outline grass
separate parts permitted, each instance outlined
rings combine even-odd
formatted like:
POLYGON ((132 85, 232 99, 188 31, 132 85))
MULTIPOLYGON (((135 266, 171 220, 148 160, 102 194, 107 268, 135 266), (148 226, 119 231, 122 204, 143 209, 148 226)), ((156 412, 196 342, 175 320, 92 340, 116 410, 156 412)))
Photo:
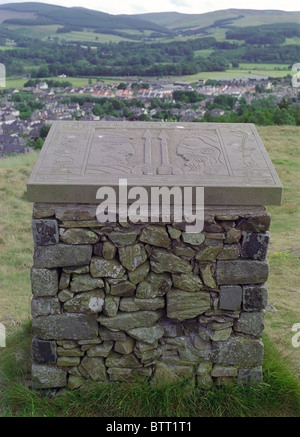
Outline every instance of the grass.
POLYGON ((283 202, 281 206, 268 206, 272 219, 270 232, 271 240, 268 255, 270 270, 268 282, 269 303, 273 309, 265 314, 265 347, 264 384, 254 387, 231 386, 213 390, 205 394, 193 389, 188 392, 178 383, 164 390, 154 389, 145 382, 140 385, 112 384, 101 386, 92 385, 80 392, 65 393, 58 398, 42 399, 35 393, 30 392, 25 383, 30 366, 29 354, 31 335, 29 327, 31 297, 29 271, 32 264, 32 240, 30 223, 32 206, 26 199, 26 182, 37 157, 37 153, 0 159, 0 322, 4 323, 9 334, 8 347, 0 350, 0 415, 23 416, 55 415, 64 416, 80 415, 110 417, 121 415, 141 416, 150 414, 162 417, 176 416, 299 416, 300 350, 292 346, 292 326, 300 321, 300 296, 299 283, 300 261, 300 235, 298 231, 300 219, 300 151, 299 147, 300 127, 286 126, 257 127, 259 133, 277 170, 284 187, 283 202), (15 361, 21 357, 21 362, 15 361))

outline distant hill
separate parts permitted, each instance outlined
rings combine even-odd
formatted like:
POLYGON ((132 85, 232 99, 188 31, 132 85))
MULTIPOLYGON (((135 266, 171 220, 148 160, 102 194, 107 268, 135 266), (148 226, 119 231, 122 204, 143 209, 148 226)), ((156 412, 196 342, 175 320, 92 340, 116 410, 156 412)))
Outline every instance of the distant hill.
POLYGON ((0 6, 0 37, 4 31, 13 31, 17 37, 35 38, 45 40, 56 34, 61 38, 71 41, 90 42, 96 39, 93 33, 102 34, 97 40, 101 41, 140 40, 166 39, 170 40, 183 37, 213 36, 219 41, 224 41, 226 32, 235 28, 254 26, 285 24, 300 25, 300 12, 288 12, 277 10, 230 9, 198 14, 183 14, 175 12, 152 13, 128 15, 114 15, 79 7, 70 8, 34 2, 25 2, 23 3, 9 3, 0 6), (104 35, 113 35, 114 39, 108 37, 104 35))
POLYGON ((24 3, 13 3, 0 6, 0 20, 2 26, 17 25, 24 26, 59 25, 65 28, 66 31, 89 29, 95 29, 99 31, 112 32, 119 30, 132 31, 138 32, 141 31, 148 31, 157 32, 163 35, 170 35, 171 31, 165 27, 144 19, 141 17, 137 18, 127 15, 113 15, 80 7, 73 7, 69 8, 41 3, 33 2, 28 2, 24 3))
POLYGON ((296 23, 300 25, 300 11, 296 12, 289 12, 278 10, 262 10, 240 9, 228 9, 200 14, 183 14, 175 12, 149 13, 132 15, 134 17, 148 21, 152 21, 171 30, 179 31, 186 30, 192 30, 209 27, 219 27, 232 25, 233 26, 254 26, 279 23, 296 23))

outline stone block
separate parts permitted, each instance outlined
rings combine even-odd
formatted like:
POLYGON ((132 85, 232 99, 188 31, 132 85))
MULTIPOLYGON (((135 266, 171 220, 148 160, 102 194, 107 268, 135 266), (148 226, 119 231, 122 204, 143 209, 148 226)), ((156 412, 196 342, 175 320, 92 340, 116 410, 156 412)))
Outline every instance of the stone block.
POLYGON ((95 289, 104 288, 104 281, 100 278, 94 278, 89 274, 85 274, 77 275, 79 274, 74 274, 71 281, 70 286, 70 290, 72 293, 76 293, 81 292, 94 290, 95 289))
POLYGON ((170 245, 171 241, 167 232, 164 226, 160 226, 150 225, 146 227, 143 230, 139 239, 142 242, 147 243, 151 245, 160 247, 164 248, 168 248, 170 245))
POLYGON ((245 260, 231 260, 229 261, 217 261, 217 281, 219 285, 233 285, 256 284, 260 284, 265 283, 268 277, 269 271, 269 265, 267 261, 245 260))
POLYGON ((260 340, 256 339, 242 337, 236 336, 231 336, 227 341, 221 342, 212 342, 212 360, 214 363, 226 365, 237 365, 241 367, 253 367, 262 365, 263 353, 263 344, 260 340))
POLYGON ((171 289, 172 285, 172 281, 171 277, 168 273, 164 273, 158 274, 152 271, 146 276, 145 280, 138 284, 136 293, 136 297, 140 299, 150 299, 164 295, 171 289))
POLYGON ((108 260, 104 258, 93 257, 91 261, 90 270, 91 274, 93 277, 116 278, 121 278, 123 277, 125 273, 125 269, 124 268, 116 259, 112 260, 108 260))
POLYGON ((85 356, 82 360, 80 365, 79 368, 80 373, 86 378, 88 379, 92 379, 94 381, 106 381, 107 379, 106 368, 104 363, 104 359, 101 357, 91 357, 85 356))
POLYGON ((114 259, 116 255, 117 249, 110 241, 107 241, 103 243, 102 250, 102 254, 99 255, 104 257, 105 259, 110 260, 114 259))
POLYGON ((112 341, 106 341, 101 344, 95 346, 91 348, 87 351, 87 356, 92 357, 101 357, 105 358, 108 356, 114 345, 114 342, 112 341))
POLYGON ((183 274, 177 275, 173 274, 172 276, 174 287, 180 289, 191 292, 195 292, 200 290, 203 288, 203 284, 199 276, 197 275, 187 274, 183 274))
POLYGON ((267 232, 265 233, 243 232, 242 235, 241 250, 241 254, 243 258, 248 258, 258 260, 262 260, 266 259, 267 252, 269 241, 269 235, 267 232))
POLYGON ((72 228, 68 229, 60 228, 60 240, 64 243, 73 245, 90 244, 96 244, 99 240, 100 238, 97 234, 90 230, 81 228, 72 228))
POLYGON ((31 384, 32 388, 37 390, 42 389, 58 388, 65 387, 67 383, 67 371, 56 366, 51 365, 47 364, 35 364, 35 362, 32 366, 32 370, 31 374, 32 376, 32 380, 31 384))
POLYGON ((242 287, 235 285, 226 285, 220 287, 220 292, 219 309, 224 310, 238 311, 241 309, 242 299, 242 287))
POLYGON ((131 271, 135 270, 137 267, 145 262, 147 258, 147 254, 143 245, 139 244, 134 244, 136 245, 132 245, 119 248, 118 253, 119 251, 119 256, 121 264, 127 269, 131 271))
POLYGON ((50 269, 59 267, 76 266, 80 266, 89 264, 91 260, 92 252, 92 245, 77 245, 75 251, 73 246, 61 243, 51 246, 36 246, 34 250, 34 267, 39 268, 48 268, 50 269))
POLYGON ((209 293, 203 292, 188 292, 174 288, 170 290, 167 294, 167 316, 171 319, 178 321, 182 321, 187 319, 191 319, 198 316, 203 313, 210 308, 210 297, 209 293))
POLYGON ((66 301, 63 306, 65 311, 72 313, 96 314, 102 311, 105 299, 105 295, 104 291, 99 289, 94 290, 76 294, 74 297, 66 301))
POLYGON ((149 272, 150 268, 150 264, 148 260, 141 264, 136 268, 136 269, 132 271, 128 271, 128 275, 130 282, 136 285, 144 280, 147 275, 149 272))
POLYGON ((32 228, 34 244, 37 245, 44 245, 42 246, 50 245, 54 245, 59 242, 59 238, 58 225, 57 220, 53 219, 32 219, 32 228))
POLYGON ((119 307, 120 301, 120 297, 109 295, 108 294, 105 298, 105 300, 103 308, 103 314, 106 316, 110 317, 114 317, 117 315, 119 307))
POLYGON ((41 316, 33 319, 32 324, 32 328, 35 335, 42 339, 49 340, 53 339, 56 340, 77 340, 94 338, 98 336, 98 326, 96 316, 83 314, 62 314, 58 315, 41 316))
POLYGON ((196 233, 182 232, 182 239, 184 243, 187 243, 193 245, 199 245, 203 243, 205 239, 205 235, 201 232, 200 233, 196 233))
POLYGON ((211 376, 216 377, 233 377, 237 376, 238 372, 238 368, 236 367, 230 366, 226 366, 215 364, 213 367, 211 374, 211 376))
POLYGON ((99 316, 97 320, 99 321, 101 325, 113 330, 127 331, 134 328, 143 327, 147 327, 151 326, 157 322, 162 315, 160 309, 155 311, 143 311, 131 312, 127 313, 123 312, 118 313, 117 316, 112 318, 104 316, 99 316))
POLYGON ((108 236, 109 239, 113 242, 116 247, 120 247, 134 244, 136 240, 137 234, 137 232, 132 232, 128 231, 124 232, 120 232, 114 231, 116 232, 111 232, 108 236))
POLYGON ((150 343, 151 344, 163 337, 164 331, 164 330, 161 326, 157 325, 154 326, 148 327, 146 327, 134 328, 127 331, 127 332, 130 336, 136 340, 146 343, 150 343))
POLYGON ((265 309, 267 305, 268 297, 267 287, 264 285, 244 285, 243 288, 243 309, 246 311, 259 311, 265 309))
POLYGON ((58 272, 55 268, 51 270, 47 268, 38 269, 33 267, 30 274, 31 280, 31 286, 33 295, 37 297, 55 296, 58 291, 58 272))
POLYGON ((35 363, 40 364, 54 364, 56 363, 57 355, 57 349, 56 342, 54 341, 50 341, 39 339, 39 338, 35 336, 32 341, 32 358, 35 363))
POLYGON ((189 273, 192 271, 192 267, 188 261, 184 260, 173 254, 163 249, 153 249, 150 258, 150 262, 152 269, 155 273, 161 273, 165 272, 174 273, 189 273))
POLYGON ((264 312, 242 312, 239 319, 235 320, 233 326, 235 331, 257 337, 261 337, 264 326, 264 312))
POLYGON ((128 368, 134 369, 137 368, 142 367, 142 365, 139 360, 138 360, 134 354, 123 355, 112 351, 106 360, 105 363, 107 367, 128 368))
POLYGON ((53 314, 59 314, 61 309, 60 304, 60 302, 58 298, 50 297, 45 297, 39 298, 41 297, 37 298, 33 298, 31 302, 31 311, 32 317, 45 316, 53 314))

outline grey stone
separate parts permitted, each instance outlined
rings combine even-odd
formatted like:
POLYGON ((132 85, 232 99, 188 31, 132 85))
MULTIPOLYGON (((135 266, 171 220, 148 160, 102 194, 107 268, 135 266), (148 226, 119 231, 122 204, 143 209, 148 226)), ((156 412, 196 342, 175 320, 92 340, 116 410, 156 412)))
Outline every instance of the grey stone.
POLYGON ((31 278, 31 286, 33 295, 37 297, 55 296, 58 291, 58 271, 55 269, 50 270, 46 268, 39 269, 32 267, 30 276, 31 278))
POLYGON ((205 239, 205 235, 201 232, 195 233, 186 232, 182 232, 182 239, 184 243, 187 243, 193 245, 199 245, 203 243, 205 239))
POLYGON ((235 285, 225 285, 220 287, 220 295, 219 308, 222 310, 226 310, 237 311, 241 309, 242 299, 242 287, 235 285))
POLYGON ((180 321, 193 318, 203 313, 210 308, 210 297, 209 293, 201 292, 188 292, 177 289, 171 289, 167 295, 167 316, 171 319, 175 320, 180 321))
POLYGON ((270 225, 271 221, 271 217, 269 213, 265 210, 253 214, 255 215, 245 218, 241 218, 237 224, 237 228, 243 230, 241 231, 256 232, 265 232, 269 230, 270 225))
POLYGON ((258 260, 262 260, 266 259, 269 241, 269 233, 255 233, 243 232, 242 235, 241 250, 241 254, 243 258, 248 258, 258 260))
POLYGON ((102 251, 102 255, 104 259, 110 260, 114 259, 116 255, 117 249, 111 242, 107 241, 103 243, 102 251))
POLYGON ((130 296, 132 297, 125 297, 121 298, 119 307, 120 311, 125 312, 132 312, 139 311, 140 309, 134 300, 134 296, 130 296))
POLYGON ((176 229, 170 225, 167 226, 168 232, 171 238, 176 240, 179 239, 181 235, 181 231, 177 229, 176 229))
POLYGON ((264 285, 244 285, 243 288, 243 309, 246 311, 259 311, 265 309, 267 305, 268 297, 267 287, 264 285))
POLYGON ((98 324, 95 316, 82 314, 61 314, 57 315, 42 316, 33 319, 32 326, 34 334, 40 338, 47 340, 55 339, 56 340, 65 340, 69 339, 73 340, 88 339, 98 337, 98 324))
POLYGON ((151 245, 166 248, 168 248, 171 242, 171 241, 167 232, 164 226, 160 226, 150 225, 146 227, 145 227, 142 232, 140 238, 139 236, 139 240, 145 243, 147 243, 151 245))
POLYGON ((144 281, 138 284, 136 292, 136 297, 140 299, 150 299, 164 295, 171 289, 172 285, 172 279, 168 273, 164 273, 158 274, 151 271, 147 276, 144 281))
POLYGON ((128 336, 127 335, 125 341, 116 341, 114 347, 114 351, 121 354, 126 355, 130 354, 133 352, 135 343, 134 339, 128 336))
POLYGON ((104 283, 102 279, 100 278, 94 278, 89 274, 84 274, 78 275, 74 274, 72 278, 70 285, 70 291, 74 293, 88 291, 104 287, 104 283))
POLYGON ((85 383, 85 379, 75 375, 70 375, 68 381, 68 383, 67 388, 70 390, 75 390, 79 388, 85 383))
POLYGON ((192 267, 189 262, 180 258, 164 249, 153 249, 150 259, 150 263, 153 271, 156 273, 161 273, 165 272, 174 273, 189 273, 192 271, 192 267))
POLYGON ((63 272, 67 274, 76 274, 80 275, 81 274, 85 274, 90 272, 90 268, 89 265, 85 265, 81 266, 73 266, 63 267, 63 272))
POLYGON ((133 296, 136 288, 136 286, 129 281, 122 281, 124 282, 120 282, 117 284, 112 284, 110 290, 111 295, 118 296, 133 296))
POLYGON ((200 267, 200 271, 202 280, 206 287, 214 289, 218 288, 217 287, 217 285, 212 273, 212 268, 211 264, 206 264, 202 265, 201 263, 200 267))
POLYGON ((142 299, 134 298, 133 301, 136 306, 138 310, 147 310, 151 311, 163 308, 165 307, 165 301, 164 297, 154 297, 156 298, 148 299, 142 299))
POLYGON ((105 294, 102 290, 95 289, 95 290, 77 294, 72 298, 64 303, 64 310, 72 313, 76 313, 95 314, 101 312, 104 304, 105 294))
POLYGON ((42 364, 54 364, 56 363, 57 355, 57 349, 56 342, 54 341, 49 341, 40 339, 35 336, 32 341, 32 358, 35 363, 42 364))
POLYGON ((85 265, 90 263, 92 254, 92 245, 77 245, 75 251, 73 246, 61 243, 51 246, 36 246, 34 250, 34 266, 37 268, 53 268, 71 266, 80 266, 85 265))
POLYGON ((164 329, 160 326, 158 325, 154 325, 156 326, 146 327, 134 328, 127 331, 128 334, 136 340, 146 343, 150 343, 151 344, 158 340, 162 337, 164 333, 164 329))
POLYGON ((136 285, 144 280, 147 275, 149 272, 150 268, 150 264, 148 260, 141 264, 136 268, 136 269, 132 271, 128 271, 128 275, 130 282, 136 285))
POLYGON ((68 356, 59 356, 57 360, 57 364, 58 366, 67 367, 77 367, 80 363, 80 357, 68 356))
POLYGON ((257 337, 261 337, 264 326, 264 312, 242 312, 239 318, 234 321, 234 330, 241 333, 251 335, 257 337))
POLYGON ((111 367, 106 371, 108 372, 110 381, 131 381, 136 382, 136 375, 140 375, 142 377, 147 378, 151 376, 152 372, 151 368, 138 368, 134 369, 124 368, 115 368, 111 367))
POLYGON ((135 270, 137 267, 145 262, 147 258, 147 254, 143 245, 139 244, 134 244, 136 245, 132 245, 124 247, 119 248, 119 255, 120 261, 124 267, 131 271, 135 270))
POLYGON ((238 259, 240 256, 240 250, 239 245, 235 244, 230 244, 232 245, 227 244, 229 245, 224 245, 224 246, 220 253, 218 254, 217 259, 219 260, 223 260, 238 259))
POLYGON ((256 366, 258 367, 239 369, 237 381, 240 383, 243 384, 255 384, 259 383, 263 381, 263 374, 262 367, 260 366, 256 366))
POLYGON ((99 321, 101 325, 114 330, 128 331, 130 329, 141 327, 146 327, 151 326, 158 321, 162 314, 159 310, 155 311, 141 311, 126 313, 118 313, 116 317, 111 318, 104 316, 99 316, 97 320, 99 321))
POLYGON ((196 252, 197 251, 188 246, 181 243, 177 243, 179 244, 175 244, 173 248, 175 255, 184 257, 189 260, 193 258, 196 252))
POLYGON ((58 297, 61 302, 63 303, 74 297, 74 293, 71 293, 69 289, 64 289, 58 293, 58 297))
POLYGON ((67 371, 52 365, 42 364, 35 364, 35 362, 32 366, 31 377, 32 375, 32 388, 37 390, 40 389, 58 388, 66 386, 67 382, 67 371))
POLYGON ((114 342, 112 341, 106 341, 101 344, 95 346, 91 348, 87 351, 87 356, 90 357, 101 357, 105 358, 108 356, 114 345, 114 342))
POLYGON ((41 298, 33 298, 31 302, 31 311, 32 317, 45 316, 52 314, 59 314, 60 312, 60 302, 58 298, 50 297, 45 297, 41 298))
POLYGON ((258 284, 265 283, 268 277, 269 271, 269 266, 267 261, 245 260, 233 260, 229 261, 217 261, 217 280, 220 285, 233 285, 240 284, 238 285, 251 284, 258 284))
POLYGON ((151 386, 154 387, 163 387, 168 385, 172 383, 178 379, 178 377, 173 369, 165 363, 158 361, 155 366, 155 368, 153 376, 151 380, 151 386))
POLYGON ((137 234, 137 232, 132 232, 127 231, 123 232, 111 232, 108 236, 108 238, 117 246, 115 247, 120 247, 134 244, 136 240, 137 234))
POLYGON ((211 374, 211 376, 216 377, 221 377, 226 376, 233 377, 237 376, 238 372, 238 368, 236 367, 230 366, 226 366, 215 364, 213 367, 211 374))
POLYGON ((58 356, 63 357, 80 357, 84 356, 84 352, 77 347, 75 347, 71 349, 69 348, 59 347, 58 346, 57 351, 58 356))
POLYGON ((60 240, 64 243, 73 245, 88 244, 95 244, 99 241, 100 237, 97 234, 90 230, 81 228, 70 228, 68 229, 60 228, 59 235, 60 233, 60 240))
POLYGON ((84 377, 90 379, 94 381, 106 381, 107 379, 106 368, 104 363, 104 359, 101 357, 91 357, 85 356, 82 360, 80 366, 79 365, 79 370, 84 377))
POLYGON ((260 340, 256 339, 241 337, 237 336, 235 337, 231 336, 227 341, 221 342, 212 342, 212 358, 214 363, 226 365, 236 365, 246 367, 250 367, 259 366, 262 364, 263 354, 263 344, 260 340))
POLYGON ((183 274, 179 275, 173 274, 172 276, 174 287, 177 288, 187 291, 194 292, 201 290, 203 288, 203 284, 201 280, 198 275, 187 274, 183 274))
POLYGON ((103 308, 103 314, 106 316, 110 317, 114 317, 117 315, 119 307, 120 299, 120 297, 108 295, 105 298, 105 300, 103 308))
POLYGON ((111 331, 102 326, 100 326, 99 329, 99 334, 102 341, 119 341, 121 342, 126 340, 126 336, 125 332, 119 331, 111 331))
POLYGON ((59 287, 58 285, 59 290, 62 290, 68 288, 70 284, 71 275, 67 273, 63 272, 62 273, 59 282, 59 287))
POLYGON ((112 351, 106 360, 105 363, 107 367, 128 368, 137 368, 142 367, 142 365, 139 361, 134 354, 123 355, 112 351))
POLYGON ((107 260, 103 258, 93 257, 91 261, 90 270, 93 277, 117 278, 123 278, 121 277, 125 275, 125 270, 123 266, 116 260, 107 260))
POLYGON ((232 328, 230 327, 228 328, 222 329, 214 331, 211 337, 211 340, 216 341, 214 342, 221 341, 227 341, 230 336, 232 332, 232 328))
POLYGON ((221 251, 223 248, 223 243, 218 240, 210 240, 206 239, 204 244, 200 247, 195 256, 196 259, 201 262, 214 261, 215 261, 218 255, 221 251))
POLYGON ((53 219, 32 219, 32 228, 34 243, 36 245, 56 245, 59 241, 58 225, 57 220, 53 219))
POLYGON ((234 228, 230 228, 226 234, 226 236, 224 242, 226 244, 231 244, 238 243, 240 240, 242 235, 242 231, 239 229, 234 228))

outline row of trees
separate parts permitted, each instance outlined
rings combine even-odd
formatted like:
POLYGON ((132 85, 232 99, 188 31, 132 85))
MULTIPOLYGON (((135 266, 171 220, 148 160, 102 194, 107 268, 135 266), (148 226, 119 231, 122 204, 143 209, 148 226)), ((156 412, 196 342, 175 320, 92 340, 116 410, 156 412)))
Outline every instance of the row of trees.
POLYGON ((153 43, 127 42, 100 44, 93 43, 93 48, 89 45, 84 47, 78 43, 71 44, 47 43, 35 40, 18 41, 18 48, 7 51, 0 51, 0 61, 6 65, 8 75, 19 73, 24 74, 29 68, 32 78, 39 78, 59 75, 64 73, 71 77, 76 76, 127 76, 131 75, 150 76, 176 76, 194 74, 204 71, 224 71, 232 65, 237 66, 240 62, 295 63, 295 60, 300 59, 300 45, 272 45, 274 46, 246 44, 239 45, 228 41, 218 42, 212 36, 184 41, 167 43, 159 42, 153 43), (195 56, 195 52, 203 49, 210 49, 214 51, 207 57, 195 56))

